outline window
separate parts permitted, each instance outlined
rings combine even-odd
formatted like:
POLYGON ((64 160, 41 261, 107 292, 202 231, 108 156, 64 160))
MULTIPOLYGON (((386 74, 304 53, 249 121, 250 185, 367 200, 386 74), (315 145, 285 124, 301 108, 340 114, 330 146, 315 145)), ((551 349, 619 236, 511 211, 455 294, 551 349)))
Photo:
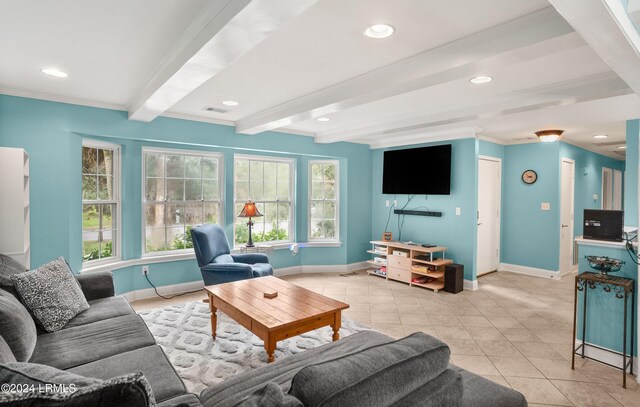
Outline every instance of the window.
POLYGON ((145 254, 188 249, 193 247, 190 230, 194 226, 206 223, 220 224, 222 220, 221 200, 222 176, 222 156, 216 153, 190 152, 175 150, 162 150, 144 149, 143 153, 144 179, 144 250, 145 254))
POLYGON ((89 261, 113 258, 119 257, 120 204, 119 173, 120 147, 116 145, 89 141, 84 141, 82 148, 82 241, 83 261, 89 261))
POLYGON ((252 237, 254 242, 276 242, 291 241, 293 237, 293 160, 250 156, 236 156, 234 170, 235 188, 234 197, 235 209, 234 213, 235 219, 234 238, 235 244, 245 244, 248 240, 248 232, 247 219, 236 217, 241 211, 246 201, 251 200, 255 202, 258 209, 264 216, 252 219, 255 223, 252 230, 252 237))
POLYGON ((309 161, 309 168, 310 201, 309 210, 309 240, 338 240, 338 161, 309 161))

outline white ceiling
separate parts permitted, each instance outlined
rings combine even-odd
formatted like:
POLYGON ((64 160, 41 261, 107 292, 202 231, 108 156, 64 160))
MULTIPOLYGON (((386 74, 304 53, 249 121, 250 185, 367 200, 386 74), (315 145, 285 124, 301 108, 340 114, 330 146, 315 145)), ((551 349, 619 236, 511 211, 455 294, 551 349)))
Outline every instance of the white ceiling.
POLYGON ((129 110, 134 119, 137 102, 149 100, 149 94, 166 88, 168 77, 186 67, 187 60, 216 41, 225 30, 240 34, 242 49, 230 56, 204 79, 168 104, 165 115, 236 125, 239 132, 258 135, 263 130, 276 129, 315 136, 317 142, 351 141, 380 146, 405 144, 471 133, 507 144, 527 141, 534 131, 551 127, 565 129, 565 138, 570 142, 619 158, 616 146, 594 146, 593 134, 609 134, 608 142, 624 142, 626 120, 640 116, 640 98, 545 0, 469 0, 465 1, 417 0, 306 0, 293 11, 285 13, 296 0, 247 0, 224 14, 216 8, 223 0, 83 0, 59 0, 52 3, 34 0, 2 0, 0 8, 0 92, 129 110), (395 26, 395 35, 377 41, 361 35, 366 26, 382 22, 395 26), (42 75, 40 68, 54 66, 70 74, 67 79, 57 79, 42 75), (470 85, 469 78, 475 75, 491 75, 495 80, 485 85, 470 85), (265 21, 265 27, 249 27, 244 21, 265 21), (238 107, 223 106, 222 100, 238 100, 238 107), (203 111, 206 106, 227 110, 223 113, 203 111), (317 122, 319 116, 330 117, 330 122, 317 122))

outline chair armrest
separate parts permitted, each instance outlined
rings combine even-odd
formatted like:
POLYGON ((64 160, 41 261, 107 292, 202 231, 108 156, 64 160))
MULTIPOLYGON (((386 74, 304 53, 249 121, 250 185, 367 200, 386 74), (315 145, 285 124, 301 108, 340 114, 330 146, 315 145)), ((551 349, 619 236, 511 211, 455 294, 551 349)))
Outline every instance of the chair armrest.
POLYGON ((251 266, 247 264, 235 263, 210 263, 200 268, 205 286, 252 278, 253 274, 251 266))
POLYGON ((201 272, 213 272, 217 273, 220 272, 241 273, 245 273, 249 276, 252 276, 252 269, 249 264, 237 263, 209 263, 201 268, 201 272))
POLYGON ((261 263, 269 263, 268 256, 262 253, 247 253, 243 254, 233 254, 231 255, 235 262, 240 263, 252 264, 261 263))
POLYGON ((76 275, 76 279, 80 286, 87 301, 88 301, 115 296, 115 290, 113 280, 113 274, 109 271, 99 272, 76 275))

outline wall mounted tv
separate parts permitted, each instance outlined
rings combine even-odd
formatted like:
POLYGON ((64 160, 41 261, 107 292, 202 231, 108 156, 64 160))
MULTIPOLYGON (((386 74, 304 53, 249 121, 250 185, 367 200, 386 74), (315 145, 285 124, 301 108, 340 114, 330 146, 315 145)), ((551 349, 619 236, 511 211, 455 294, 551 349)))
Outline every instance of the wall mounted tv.
POLYGON ((437 195, 450 195, 451 165, 451 144, 437 146, 387 151, 384 152, 383 175, 383 194, 414 194, 437 195))

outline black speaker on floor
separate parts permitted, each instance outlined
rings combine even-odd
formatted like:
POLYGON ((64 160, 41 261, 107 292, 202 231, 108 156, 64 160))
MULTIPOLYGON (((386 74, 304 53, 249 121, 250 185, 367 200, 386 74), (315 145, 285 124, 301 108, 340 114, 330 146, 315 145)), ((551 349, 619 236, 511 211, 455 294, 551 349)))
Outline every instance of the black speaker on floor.
POLYGON ((463 290, 464 272, 464 266, 460 264, 451 264, 445 266, 445 282, 444 291, 451 293, 458 293, 463 290))

